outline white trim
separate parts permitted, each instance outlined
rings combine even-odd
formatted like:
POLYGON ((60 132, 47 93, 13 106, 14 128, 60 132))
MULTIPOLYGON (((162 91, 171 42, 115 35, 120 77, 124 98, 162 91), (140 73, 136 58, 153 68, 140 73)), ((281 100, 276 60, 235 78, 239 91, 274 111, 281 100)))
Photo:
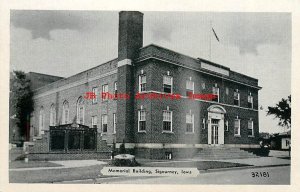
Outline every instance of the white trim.
MULTIPOLYGON (((244 85, 257 89, 261 89, 261 87, 257 86, 250 85, 246 83, 238 82, 240 81, 233 80, 220 75, 214 74, 208 72, 202 71, 204 70, 199 70, 189 67, 186 66, 182 64, 181 65, 173 62, 170 62, 170 61, 158 58, 157 57, 149 56, 148 58, 142 59, 138 61, 137 62, 137 63, 150 59, 154 59, 169 63, 189 69, 200 72, 206 74, 220 78, 230 81, 240 84, 244 85)), ((148 55, 143 56, 145 57, 148 55)))
POLYGON ((218 67, 215 66, 204 62, 201 62, 201 68, 203 68, 207 70, 213 71, 214 72, 219 73, 223 75, 229 76, 229 70, 218 67))
MULTIPOLYGON (((53 90, 46 91, 42 93, 38 94, 33 94, 35 95, 34 98, 35 99, 45 96, 62 91, 68 89, 73 88, 80 85, 84 84, 88 82, 90 82, 103 78, 117 73, 117 69, 110 72, 106 73, 102 75, 101 75, 86 79, 87 78, 78 81, 72 82, 74 83, 69 83, 60 87, 54 88, 51 89, 53 90)), ((68 79, 67 77, 66 79, 68 79)))
POLYGON ((123 59, 125 60, 118 61, 117 66, 120 67, 126 65, 132 65, 132 60, 130 59, 123 59))

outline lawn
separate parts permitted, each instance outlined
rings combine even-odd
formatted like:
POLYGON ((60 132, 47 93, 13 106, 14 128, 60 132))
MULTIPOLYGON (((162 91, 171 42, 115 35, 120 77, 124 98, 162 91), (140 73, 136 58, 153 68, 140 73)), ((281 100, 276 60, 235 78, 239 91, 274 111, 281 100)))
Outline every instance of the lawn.
POLYGON ((30 161, 26 163, 23 161, 13 161, 9 163, 9 168, 11 169, 22 168, 26 168, 43 167, 56 167, 63 166, 58 164, 45 161, 30 161))
POLYGON ((215 169, 224 168, 241 167, 246 166, 250 166, 246 164, 232 163, 228 162, 210 161, 191 161, 189 162, 163 162, 151 163, 151 162, 143 164, 142 166, 157 167, 187 167, 196 168, 200 170, 215 169))
POLYGON ((51 169, 38 170, 14 171, 10 171, 9 174, 9 182, 12 183, 48 183, 64 181, 79 180, 97 178, 101 177, 100 172, 100 171, 103 167, 103 165, 92 165, 94 166, 81 167, 73 168, 51 169))

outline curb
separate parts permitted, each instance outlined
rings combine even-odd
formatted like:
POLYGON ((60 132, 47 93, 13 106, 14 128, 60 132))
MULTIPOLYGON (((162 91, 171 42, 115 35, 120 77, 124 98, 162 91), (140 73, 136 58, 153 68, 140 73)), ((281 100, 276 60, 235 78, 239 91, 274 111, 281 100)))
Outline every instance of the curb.
POLYGON ((273 165, 257 166, 251 165, 247 166, 235 167, 223 168, 215 169, 199 170, 200 173, 204 173, 219 172, 225 171, 238 170, 248 169, 261 168, 275 167, 286 166, 290 166, 290 164, 276 164, 278 165, 273 165))

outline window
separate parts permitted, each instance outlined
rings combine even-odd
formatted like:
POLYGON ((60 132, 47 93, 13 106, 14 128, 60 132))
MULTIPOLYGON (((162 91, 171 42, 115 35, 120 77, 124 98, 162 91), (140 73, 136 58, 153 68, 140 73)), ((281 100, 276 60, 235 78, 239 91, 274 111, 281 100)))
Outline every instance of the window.
POLYGON ((234 135, 236 136, 240 136, 240 119, 235 119, 234 124, 234 135))
POLYGON ((69 105, 68 101, 64 101, 63 106, 63 113, 62 120, 62 124, 68 124, 69 122, 69 105))
POLYGON ((50 126, 55 126, 56 122, 56 113, 55 106, 53 103, 50 108, 50 126))
POLYGON ((97 128, 97 116, 92 116, 91 121, 91 127, 93 128, 97 128))
POLYGON ((144 110, 139 110, 138 113, 138 131, 141 132, 146 131, 146 111, 144 110))
POLYGON ((194 82, 190 80, 187 80, 186 83, 186 96, 189 96, 190 94, 194 94, 194 82))
POLYGON ((202 129, 205 129, 206 125, 205 127, 206 123, 206 119, 204 117, 202 120, 202 129))
POLYGON ((143 92, 146 91, 146 74, 143 74, 139 75, 139 92, 143 92))
POLYGON ((116 96, 118 92, 117 91, 117 82, 114 82, 114 93, 116 96))
POLYGON ((225 125, 224 123, 225 127, 225 131, 229 131, 228 121, 225 121, 225 125))
POLYGON ((113 132, 115 135, 116 131, 116 113, 113 113, 113 132))
POLYGON ((163 131, 170 132, 172 132, 172 111, 166 110, 164 110, 163 113, 163 131))
POLYGON ((103 133, 107 133, 107 115, 102 115, 102 131, 103 133))
POLYGON ((226 95, 229 95, 229 88, 227 86, 225 90, 226 95))
POLYGON ((212 101, 219 102, 219 89, 216 84, 212 89, 212 94, 216 96, 216 97, 212 99, 212 101))
POLYGON ((252 97, 251 93, 249 93, 248 98, 248 108, 251 108, 252 110, 253 106, 253 95, 252 97))
POLYGON ((163 76, 163 92, 168 93, 172 93, 173 79, 173 77, 168 75, 164 75, 166 76, 163 76))
POLYGON ((40 109, 39 114, 39 135, 43 134, 44 130, 43 132, 44 126, 44 117, 45 119, 44 114, 44 110, 43 105, 40 109))
POLYGON ((234 105, 240 106, 240 94, 238 89, 237 88, 234 92, 234 105))
POLYGON ((194 131, 194 115, 190 113, 186 114, 186 132, 189 133, 193 133, 194 131))
POLYGON ((250 120, 248 122, 248 136, 251 136, 249 137, 254 136, 253 126, 253 122, 254 121, 250 120))
POLYGON ((82 124, 83 126, 84 122, 84 101, 82 97, 79 97, 78 101, 77 102, 77 122, 78 124, 82 124))
MULTIPOLYGON (((108 93, 108 84, 104 84, 103 86, 102 84, 102 93, 108 93)), ((104 96, 106 97, 102 97, 102 101, 104 101, 108 100, 108 97, 104 96)))
POLYGON ((98 100, 97 93, 98 95, 98 89, 99 88, 96 87, 92 88, 93 96, 94 96, 96 97, 93 97, 92 102, 92 104, 96 104, 98 100))
POLYGON ((206 86, 204 82, 201 84, 203 90, 204 90, 206 86))

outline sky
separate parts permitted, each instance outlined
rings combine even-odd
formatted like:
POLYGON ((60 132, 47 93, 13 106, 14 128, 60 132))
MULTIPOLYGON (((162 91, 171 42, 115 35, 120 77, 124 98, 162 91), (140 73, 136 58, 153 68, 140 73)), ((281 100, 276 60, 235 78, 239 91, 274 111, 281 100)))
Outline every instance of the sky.
MULTIPOLYGON (((144 12, 144 46, 152 43, 193 57, 207 59, 230 68, 231 70, 251 76, 259 80, 259 84, 262 88, 259 92, 259 105, 263 107, 259 112, 260 132, 283 132, 283 128, 278 126, 278 121, 271 116, 266 116, 267 106, 274 106, 283 98, 291 94, 291 15, 287 13, 259 13, 219 12, 144 12), (219 38, 218 42, 212 31, 212 27, 219 38)), ((117 58, 118 50, 118 12, 102 11, 35 11, 13 10, 11 14, 10 37, 10 70, 22 70, 26 72, 36 72, 67 77, 96 66, 109 60, 117 58)))

